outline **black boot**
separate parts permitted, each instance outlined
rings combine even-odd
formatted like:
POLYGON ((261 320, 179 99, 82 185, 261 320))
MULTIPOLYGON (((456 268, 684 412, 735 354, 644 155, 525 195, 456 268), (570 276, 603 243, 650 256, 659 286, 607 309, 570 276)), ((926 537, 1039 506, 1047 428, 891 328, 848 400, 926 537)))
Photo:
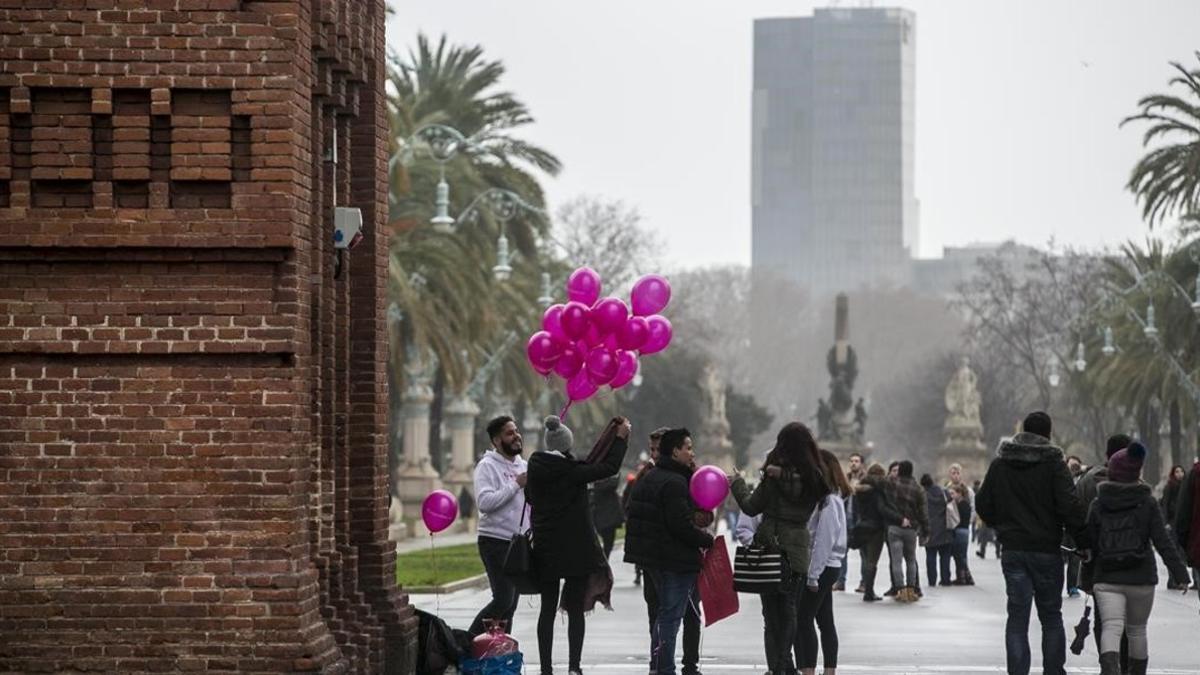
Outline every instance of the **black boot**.
POLYGON ((1130 658, 1129 665, 1130 669, 1128 674, 1132 675, 1146 675, 1148 667, 1148 660, 1138 659, 1134 659, 1130 658))
POLYGON ((1119 654, 1116 652, 1105 652, 1100 655, 1099 661, 1101 668, 1100 675, 1122 675, 1119 660, 1119 654))

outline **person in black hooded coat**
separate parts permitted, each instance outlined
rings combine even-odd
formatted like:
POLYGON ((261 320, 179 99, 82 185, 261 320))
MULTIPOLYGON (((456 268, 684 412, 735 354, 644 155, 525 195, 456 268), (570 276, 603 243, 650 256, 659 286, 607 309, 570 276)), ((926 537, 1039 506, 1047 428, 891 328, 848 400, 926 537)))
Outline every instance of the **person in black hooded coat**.
POLYGON ((544 450, 534 453, 529 460, 526 499, 531 508, 533 563, 542 587, 537 633, 541 667, 543 675, 552 673, 552 652, 555 615, 560 603, 560 581, 562 582, 561 603, 568 615, 569 671, 579 673, 585 629, 584 606, 589 575, 606 567, 607 563, 591 517, 588 495, 588 484, 614 475, 619 471, 626 452, 630 426, 627 420, 622 421, 606 454, 596 463, 588 463, 572 456, 573 434, 555 415, 545 418, 544 450))

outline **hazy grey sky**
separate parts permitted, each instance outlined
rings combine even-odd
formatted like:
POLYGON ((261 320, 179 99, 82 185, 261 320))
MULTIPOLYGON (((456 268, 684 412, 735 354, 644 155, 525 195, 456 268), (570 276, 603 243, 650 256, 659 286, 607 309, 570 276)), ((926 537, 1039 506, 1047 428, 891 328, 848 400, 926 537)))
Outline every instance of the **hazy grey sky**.
MULTIPOLYGON (((1193 50, 1200 49, 1200 0, 911 0, 874 6, 900 6, 916 11, 917 67, 916 194, 920 201, 921 255, 938 256, 942 246, 1011 238, 1038 245, 1050 240, 1089 246, 1116 244, 1146 231, 1124 182, 1141 151, 1139 129, 1116 127, 1143 94, 1165 90, 1172 60, 1198 66, 1193 50)), ((508 69, 505 85, 528 104, 537 120, 527 136, 557 153, 567 167, 559 178, 547 182, 552 206, 584 192, 619 199, 640 208, 646 223, 666 237, 670 262, 687 266, 750 260, 750 140, 752 25, 754 18, 807 15, 826 2, 759 0, 397 0, 398 15, 389 26, 389 45, 405 52, 420 30, 434 37, 446 32, 452 42, 484 45, 487 56, 504 61, 508 69)), ((860 7, 858 0, 836 4, 860 7)))

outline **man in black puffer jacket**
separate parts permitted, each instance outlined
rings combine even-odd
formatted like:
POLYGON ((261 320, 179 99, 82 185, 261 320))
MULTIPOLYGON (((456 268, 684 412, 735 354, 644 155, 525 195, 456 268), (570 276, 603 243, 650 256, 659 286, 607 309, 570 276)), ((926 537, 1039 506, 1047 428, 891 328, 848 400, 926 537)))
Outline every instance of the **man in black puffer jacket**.
POLYGON ((674 657, 676 637, 701 566, 700 550, 713 546, 713 537, 693 525, 694 506, 688 493, 694 458, 690 433, 685 429, 671 429, 662 436, 657 463, 634 486, 626 522, 625 562, 640 565, 651 578, 658 594, 659 610, 651 635, 651 670, 660 675, 675 675, 674 657))
POLYGON ((1001 559, 1008 599, 1008 613, 1005 638, 1008 674, 1020 675, 1029 674, 1031 657, 1028 634, 1031 607, 1036 602, 1042 634, 1044 674, 1055 675, 1063 674, 1066 657, 1066 641, 1061 612, 1064 569, 1060 548, 1065 529, 1082 549, 1091 544, 1084 526, 1085 514, 1078 498, 1061 449, 1050 444, 1052 421, 1045 412, 1033 412, 1023 421, 1022 433, 1002 442, 976 498, 978 515, 995 529, 1003 548, 1001 559))

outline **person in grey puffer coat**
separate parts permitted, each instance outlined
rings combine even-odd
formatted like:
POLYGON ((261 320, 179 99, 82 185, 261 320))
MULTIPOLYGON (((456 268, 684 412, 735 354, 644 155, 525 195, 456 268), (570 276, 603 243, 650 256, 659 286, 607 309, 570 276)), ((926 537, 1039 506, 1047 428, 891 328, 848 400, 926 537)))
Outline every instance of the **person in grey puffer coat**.
POLYGON ((947 502, 949 497, 945 489, 935 484, 930 474, 923 474, 919 482, 926 492, 929 534, 925 542, 928 584, 931 589, 939 584, 939 568, 941 573, 941 586, 952 586, 950 567, 954 537, 954 532, 946 527, 947 502))

